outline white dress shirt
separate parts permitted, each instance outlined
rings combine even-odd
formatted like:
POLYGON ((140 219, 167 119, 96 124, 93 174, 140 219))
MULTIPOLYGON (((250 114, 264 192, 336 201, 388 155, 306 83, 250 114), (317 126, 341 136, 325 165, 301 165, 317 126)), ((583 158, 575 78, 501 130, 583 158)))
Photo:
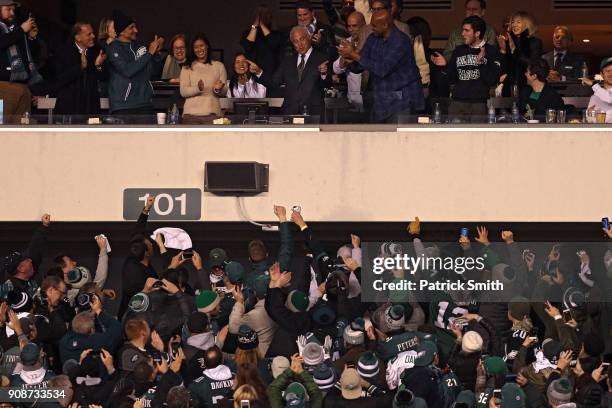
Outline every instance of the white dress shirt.
MULTIPOLYGON (((227 97, 236 98, 266 98, 266 87, 263 85, 256 82, 251 78, 244 84, 238 83, 229 93, 228 91, 227 97)), ((230 80, 227 83, 228 90, 230 86, 230 80)))
POLYGON ((356 109, 360 112, 363 112, 363 98, 361 94, 362 78, 362 73, 353 73, 349 71, 347 73, 346 67, 342 67, 340 64, 340 58, 333 62, 333 69, 335 74, 339 74, 346 73, 347 84, 348 88, 347 97, 349 102, 356 109))

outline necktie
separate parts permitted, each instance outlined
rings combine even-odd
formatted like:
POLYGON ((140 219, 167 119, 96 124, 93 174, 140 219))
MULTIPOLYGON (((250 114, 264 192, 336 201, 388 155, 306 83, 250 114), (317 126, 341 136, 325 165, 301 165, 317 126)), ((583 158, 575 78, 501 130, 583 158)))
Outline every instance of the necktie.
POLYGON ((300 56, 300 62, 297 68, 298 74, 298 80, 301 81, 303 72, 305 67, 305 56, 306 55, 302 54, 300 56))
POLYGON ((554 67, 558 67, 561 63, 563 59, 564 55, 564 53, 557 53, 555 56, 554 67))

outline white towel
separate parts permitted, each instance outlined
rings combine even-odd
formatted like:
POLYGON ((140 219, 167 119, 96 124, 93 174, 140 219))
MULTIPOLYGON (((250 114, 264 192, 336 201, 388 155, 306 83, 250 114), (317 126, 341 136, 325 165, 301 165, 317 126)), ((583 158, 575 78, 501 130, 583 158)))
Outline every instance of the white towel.
MULTIPOLYGON (((9 327, 8 322, 8 318, 6 323, 7 323, 5 328, 6 330, 6 337, 9 337, 16 333, 15 332, 12 328, 9 327)), ((24 312, 22 312, 17 314, 17 318, 19 319, 30 316, 30 313, 24 312)))
POLYGON ((155 240, 155 236, 160 233, 164 238, 164 246, 167 248, 177 249, 180 250, 184 250, 192 248, 192 241, 190 237, 183 229, 177 228, 160 228, 155 230, 151 236, 151 239, 155 240))
POLYGON ((106 240, 106 252, 109 253, 111 252, 111 249, 110 244, 108 238, 104 235, 106 234, 100 234, 94 237, 94 239, 96 239, 100 236, 106 240))
POLYGON ((557 365, 552 363, 545 357, 543 352, 541 350, 537 352, 536 353, 536 360, 533 364, 534 369, 535 373, 537 373, 542 370, 547 368, 551 368, 556 369, 557 365))
POLYGON ((310 269, 310 273, 309 296, 309 303, 308 310, 312 308, 318 301, 322 296, 319 290, 316 279, 316 275, 311 265, 310 269))

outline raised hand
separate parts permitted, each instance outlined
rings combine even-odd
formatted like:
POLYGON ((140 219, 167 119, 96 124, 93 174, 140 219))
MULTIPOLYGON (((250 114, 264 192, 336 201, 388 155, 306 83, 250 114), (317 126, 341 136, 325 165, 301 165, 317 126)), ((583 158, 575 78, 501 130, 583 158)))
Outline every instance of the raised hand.
POLYGON ((280 277, 281 275, 280 266, 278 262, 276 262, 270 267, 269 271, 270 279, 271 277, 271 282, 277 281, 280 277))
POLYGON ((173 283, 166 279, 163 279, 162 281, 164 290, 170 294, 173 295, 179 292, 179 288, 173 283))
POLYGON ((155 196, 153 195, 148 195, 144 206, 143 211, 143 213, 144 211, 147 215, 154 204, 155 200, 155 196))
POLYGON ((276 283, 277 287, 282 288, 289 286, 291 282, 292 277, 292 273, 290 272, 283 272, 279 278, 276 283))
POLYGON ((262 69, 254 62, 250 60, 246 59, 249 64, 249 70, 252 74, 256 75, 260 75, 262 73, 262 69))
POLYGON ((300 374, 304 371, 303 364, 303 359, 299 354, 295 354, 291 356, 291 362, 290 367, 291 371, 295 373, 296 374, 300 374))
POLYGON ((21 24, 21 28, 23 32, 27 34, 28 33, 33 29, 36 23, 34 18, 30 16, 28 19, 21 24))
POLYGON ((510 244, 514 242, 513 236, 513 232, 509 230, 506 230, 501 232, 501 236, 502 240, 508 244, 510 244))
POLYGON ((359 236, 355 234, 351 234, 351 243, 354 249, 355 248, 359 248, 360 246, 361 240, 359 236))
POLYGON ((236 302, 237 303, 244 304, 244 296, 242 288, 240 285, 237 285, 234 290, 234 298, 236 302))
POLYGON ((471 246, 470 240, 467 236, 461 235, 459 238, 459 243, 462 249, 465 251, 469 250, 471 246))
POLYGON ((155 330, 151 332, 151 346, 160 352, 164 352, 164 344, 159 334, 155 330))
POLYGON ((526 253, 524 259, 526 263, 528 271, 533 271, 535 262, 535 254, 531 252, 527 252, 529 253, 526 253))
POLYGON ((420 221, 419 217, 415 217, 413 221, 410 222, 407 228, 408 233, 411 235, 416 235, 420 234, 420 221))
POLYGON ((476 241, 484 245, 486 245, 490 244, 490 242, 488 238, 488 231, 485 226, 477 226, 478 237, 476 237, 476 241))
POLYGON ((291 217, 291 221, 294 222, 297 226, 301 228, 306 225, 301 213, 302 212, 292 211, 291 217))
POLYGON ((148 50, 149 54, 154 55, 159 51, 160 41, 159 43, 159 38, 156 34, 154 37, 154 39, 150 44, 148 48, 148 50))
POLYGON ((218 93, 221 92, 221 91, 225 85, 223 81, 219 80, 217 80, 214 86, 214 91, 218 93))
POLYGON ((198 252, 197 253, 194 249, 192 259, 192 263, 196 271, 202 270, 203 268, 203 264, 202 259, 198 252))
POLYGON ((99 54, 96 58, 95 63, 96 67, 101 67, 104 63, 107 57, 103 50, 100 50, 99 54))
POLYGON ((545 304, 545 311, 550 317, 554 318, 557 316, 561 316, 559 309, 554 306, 548 301, 546 301, 545 304))
POLYGON ((107 242, 106 238, 101 235, 99 235, 95 237, 95 240, 100 250, 102 250, 106 251, 106 246, 107 242))
POLYGON ((174 373, 178 373, 180 370, 183 360, 184 362, 185 356, 182 347, 180 347, 175 358, 170 367, 170 368, 174 373))
POLYGON ((79 363, 82 363, 85 358, 94 350, 90 349, 86 349, 81 352, 79 360, 79 363))
POLYGON ((328 69, 328 61, 326 61, 324 62, 318 66, 318 69, 321 75, 327 75, 328 69))
POLYGON ((278 218, 280 222, 282 222, 287 221, 286 214, 286 208, 283 206, 274 205, 273 210, 274 208, 274 213, 278 218))
POLYGON ((296 343, 298 347, 299 356, 300 354, 301 356, 306 345, 306 337, 303 335, 299 335, 297 338, 296 343))
POLYGON ((111 373, 114 370, 113 359, 112 355, 107 351, 105 349, 101 349, 100 356, 103 363, 107 370, 107 372, 111 373))
POLYGON ((437 66, 446 66, 447 64, 447 62, 444 56, 437 52, 435 52, 431 57, 431 61, 437 66))
POLYGON ((498 48, 501 50, 505 50, 506 48, 506 39, 505 35, 501 34, 497 36, 497 38, 498 48))
POLYGON ((359 266, 358 262, 354 259, 350 257, 344 257, 342 258, 344 262, 346 267, 351 271, 354 271, 359 268, 359 266))
POLYGON ((168 269, 175 269, 177 268, 185 261, 182 256, 183 255, 183 251, 182 251, 172 258, 170 263, 168 267, 168 269))

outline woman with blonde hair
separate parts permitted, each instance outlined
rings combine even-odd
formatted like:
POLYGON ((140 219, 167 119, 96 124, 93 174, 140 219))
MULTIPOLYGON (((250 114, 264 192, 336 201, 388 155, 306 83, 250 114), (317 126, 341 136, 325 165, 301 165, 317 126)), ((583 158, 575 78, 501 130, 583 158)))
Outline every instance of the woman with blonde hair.
MULTIPOLYGON (((269 406, 266 390, 266 387, 261 378, 257 366, 246 363, 237 364, 237 370, 234 382, 235 395, 242 387, 246 385, 250 386, 258 397, 257 400, 264 406, 269 406)), ((249 398, 241 398, 245 400, 249 398)), ((235 396, 234 399, 236 401, 235 396)))
POLYGON ((114 27, 114 20, 107 18, 103 18, 100 22, 99 27, 97 39, 98 39, 98 43, 101 48, 106 51, 107 46, 111 43, 117 38, 117 34, 114 27))
POLYGON ((510 22, 509 31, 503 33, 498 36, 498 44, 502 55, 505 61, 505 68, 504 70, 507 74, 504 84, 503 95, 508 96, 512 95, 513 86, 516 85, 519 91, 526 86, 526 79, 525 74, 530 61, 541 58, 543 51, 543 44, 541 40, 535 36, 537 29, 535 21, 531 15, 524 11, 519 11, 513 14, 510 22))
MULTIPOLYGON (((261 401, 260 394, 257 393, 254 387, 248 384, 243 384, 234 391, 233 398, 234 403, 233 406, 235 408, 241 408, 241 401, 249 401, 249 407, 257 401, 261 401)), ((262 396, 265 397, 265 392, 262 396)), ((267 404, 261 406, 268 406, 267 404)))

